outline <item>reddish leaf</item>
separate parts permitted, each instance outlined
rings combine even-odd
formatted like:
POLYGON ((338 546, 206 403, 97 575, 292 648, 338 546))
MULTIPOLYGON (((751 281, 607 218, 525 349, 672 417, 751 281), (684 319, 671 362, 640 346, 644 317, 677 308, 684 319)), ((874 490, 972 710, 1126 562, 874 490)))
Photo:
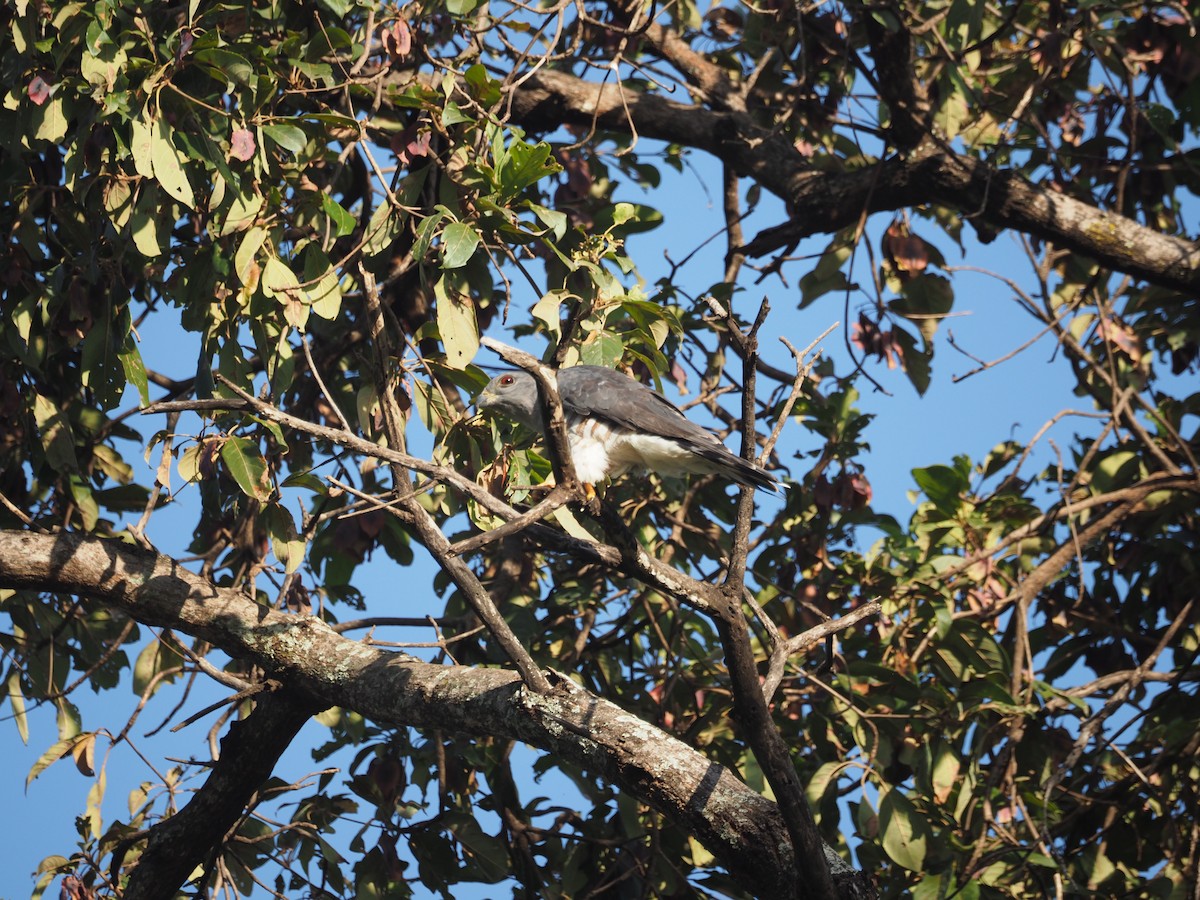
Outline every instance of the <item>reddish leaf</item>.
POLYGON ((896 221, 889 226, 882 240, 883 253, 903 279, 908 275, 919 274, 929 265, 929 255, 925 243, 921 238, 910 233, 908 226, 902 222, 896 221))
POLYGON ((378 536, 383 529, 386 523, 386 516, 379 510, 374 510, 357 517, 357 519, 361 532, 369 538, 373 539, 378 536))
POLYGON ((903 350, 892 331, 882 331, 877 323, 873 322, 860 314, 859 321, 852 327, 851 341, 864 352, 886 362, 889 369, 895 369, 898 363, 903 362, 903 350))
POLYGON ((296 578, 289 587, 285 596, 285 601, 290 612, 303 615, 311 615, 312 607, 309 590, 296 578))
POLYGON ((391 139, 391 147, 401 165, 408 165, 415 159, 428 156, 431 136, 431 132, 427 128, 421 128, 415 124, 408 127, 391 139))
POLYGON ((396 849, 396 836, 385 836, 380 838, 379 848, 384 861, 385 871, 390 879, 399 882, 402 878, 407 864, 399 858, 396 849))
POLYGON ((94 891, 90 888, 79 878, 73 874, 68 875, 64 878, 60 888, 60 900, 90 900, 95 896, 94 891))
POLYGON ((412 46, 412 38, 411 31, 406 20, 400 19, 390 28, 384 29, 381 35, 382 48, 387 52, 393 63, 398 62, 410 54, 412 46))
POLYGON ((818 477, 813 488, 813 499, 815 504, 820 510, 825 511, 832 509, 835 503, 835 497, 833 486, 825 475, 823 474, 818 477))
POLYGON ((670 372, 670 377, 682 394, 688 392, 688 384, 687 373, 677 361, 672 361, 670 372))
POLYGON ((398 760, 390 756, 377 757, 370 763, 367 774, 374 782, 384 799, 390 802, 394 801, 405 785, 405 770, 398 760))
POLYGON ((49 84, 40 75, 34 77, 28 84, 27 92, 30 99, 37 105, 42 105, 48 100, 51 95, 51 89, 49 84))
POLYGON ((556 155, 567 177, 565 188, 567 195, 566 199, 581 199, 589 196, 594 180, 590 170, 590 164, 587 158, 577 152, 572 153, 561 149, 556 155))
POLYGON ((1130 328, 1119 321, 1110 317, 1102 317, 1098 322, 1098 331, 1101 337, 1116 349, 1124 353, 1136 365, 1142 360, 1143 352, 1138 336, 1130 328))
POLYGON ((77 742, 72 749, 72 754, 78 771, 87 778, 95 776, 94 765, 94 756, 96 739, 95 734, 89 734, 77 742))
POLYGON ((255 155, 256 145, 252 132, 242 127, 231 134, 231 145, 230 156, 244 162, 249 160, 255 155))
POLYGON ((844 508, 853 510, 860 509, 869 504, 872 498, 872 490, 869 482, 863 474, 859 472, 845 471, 838 476, 838 504, 844 508))
POLYGON ((176 64, 178 65, 188 54, 194 42, 195 36, 190 30, 185 30, 181 33, 180 44, 176 52, 176 64))

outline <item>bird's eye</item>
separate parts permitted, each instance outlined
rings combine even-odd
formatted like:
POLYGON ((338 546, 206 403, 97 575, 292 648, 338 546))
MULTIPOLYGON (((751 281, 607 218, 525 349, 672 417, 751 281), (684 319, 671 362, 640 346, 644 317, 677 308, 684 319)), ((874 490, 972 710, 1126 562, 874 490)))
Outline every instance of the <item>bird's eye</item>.
POLYGON ((514 376, 510 375, 503 375, 499 380, 499 384, 504 387, 511 386, 515 381, 514 376))

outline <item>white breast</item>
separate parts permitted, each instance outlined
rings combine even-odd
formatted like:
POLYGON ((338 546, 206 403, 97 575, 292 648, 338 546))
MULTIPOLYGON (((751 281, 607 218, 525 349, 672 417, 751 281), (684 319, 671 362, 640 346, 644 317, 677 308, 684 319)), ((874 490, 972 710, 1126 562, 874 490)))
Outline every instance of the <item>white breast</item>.
POLYGON ((689 473, 712 471, 706 461, 669 440, 658 436, 639 435, 624 431, 599 420, 586 420, 570 417, 568 421, 572 458, 580 481, 594 484, 608 477, 615 477, 633 468, 644 468, 669 477, 677 477, 689 473))

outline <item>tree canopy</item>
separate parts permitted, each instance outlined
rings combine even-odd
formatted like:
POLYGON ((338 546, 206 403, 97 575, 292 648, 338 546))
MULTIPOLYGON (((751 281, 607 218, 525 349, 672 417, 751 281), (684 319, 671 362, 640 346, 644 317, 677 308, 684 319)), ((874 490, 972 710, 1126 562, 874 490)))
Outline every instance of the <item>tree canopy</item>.
MULTIPOLYGON (((2 9, 3 308, 0 317, 0 606, 8 737, 48 746, 28 779, 71 757, 87 787, 76 846, 29 865, 39 896, 56 883, 64 897, 453 895, 468 882, 523 896, 965 897, 1193 896, 1198 882, 1197 495, 1200 248, 1193 239, 1200 179, 1200 42, 1189 2, 884 3, 494 2, 11 0, 2 9), (958 453, 914 471, 912 514, 875 509, 864 457, 873 435, 858 392, 944 380, 945 318, 961 311, 1028 323, 1074 386, 1045 425, 1021 442, 999 421, 982 459, 958 453), (471 410, 493 357, 535 372, 555 413, 554 369, 581 363, 616 367, 687 402, 688 411, 790 484, 779 499, 710 478, 621 477, 592 496, 577 480, 557 416, 543 437, 471 410), (148 708, 168 724, 213 723, 190 764, 169 759, 137 726, 145 782, 109 783, 104 765, 148 708), (725 228, 682 247, 663 173, 704 164, 725 228), (845 359, 803 353, 812 336, 786 335, 796 365, 785 370, 760 358, 781 309, 844 319, 845 359), (310 752, 321 774, 291 784, 271 773, 314 714, 326 735, 310 752), (631 239, 648 234, 670 249, 671 271, 651 282, 631 239), (576 797, 538 797, 532 775, 556 770, 576 787, 576 797), (1004 235, 1024 263, 993 272, 985 247, 1004 235), (57 735, 29 730, 35 704, 56 709, 57 735), (105 792, 129 792, 128 815, 103 816, 105 792), (172 335, 172 352, 156 363, 142 335, 172 335), (385 559, 395 574, 389 591, 364 574, 385 559), (521 743, 542 752, 532 772, 512 762, 521 743), (679 262, 707 256, 703 284, 679 262), (981 278, 1004 303, 971 295, 981 278)), ((1048 365, 1019 345, 976 369, 1048 365)))

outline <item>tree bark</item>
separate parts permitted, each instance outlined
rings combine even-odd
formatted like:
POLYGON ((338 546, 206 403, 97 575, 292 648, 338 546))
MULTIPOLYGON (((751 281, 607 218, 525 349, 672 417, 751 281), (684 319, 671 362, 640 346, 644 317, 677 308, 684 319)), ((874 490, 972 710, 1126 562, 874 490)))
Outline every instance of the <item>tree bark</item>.
POLYGON ((261 694, 252 714, 243 721, 235 721, 221 743, 221 755, 203 786, 178 813, 151 828, 146 848, 136 862, 122 896, 123 900, 170 900, 193 871, 206 860, 234 828, 296 734, 321 706, 303 694, 285 689, 261 694))
MULTIPOLYGON (((862 215, 934 203, 944 204, 993 231, 1015 229, 1089 256, 1104 266, 1189 295, 1200 290, 1200 247, 1193 241, 1161 233, 973 157, 956 154, 944 145, 924 144, 912 153, 889 156, 865 168, 844 172, 815 170, 787 137, 761 127, 750 114, 735 110, 717 111, 648 93, 633 92, 612 83, 589 82, 564 72, 540 70, 511 91, 508 113, 511 121, 533 131, 550 131, 565 125, 591 127, 677 143, 713 154, 740 174, 751 177, 788 204, 793 216, 785 223, 762 232, 742 249, 749 255, 762 256, 793 245, 806 236, 834 232, 857 223, 862 215)), ((396 82, 412 76, 399 74, 396 82)))
MULTIPOLYGON (((504 670, 441 666, 360 644, 338 635, 318 618, 288 615, 257 604, 238 591, 216 587, 168 557, 116 541, 69 534, 43 535, 0 529, 0 587, 67 592, 124 612, 141 623, 169 627, 207 641, 230 655, 250 661, 328 704, 342 706, 391 726, 433 727, 464 734, 484 734, 521 740, 593 772, 638 797, 690 831, 749 892, 776 899, 795 877, 792 847, 777 805, 748 788, 731 772, 653 726, 558 676, 548 694, 528 691, 515 674, 504 670)), ((825 852, 841 898, 862 898, 875 896, 867 882, 828 847, 825 852)))

